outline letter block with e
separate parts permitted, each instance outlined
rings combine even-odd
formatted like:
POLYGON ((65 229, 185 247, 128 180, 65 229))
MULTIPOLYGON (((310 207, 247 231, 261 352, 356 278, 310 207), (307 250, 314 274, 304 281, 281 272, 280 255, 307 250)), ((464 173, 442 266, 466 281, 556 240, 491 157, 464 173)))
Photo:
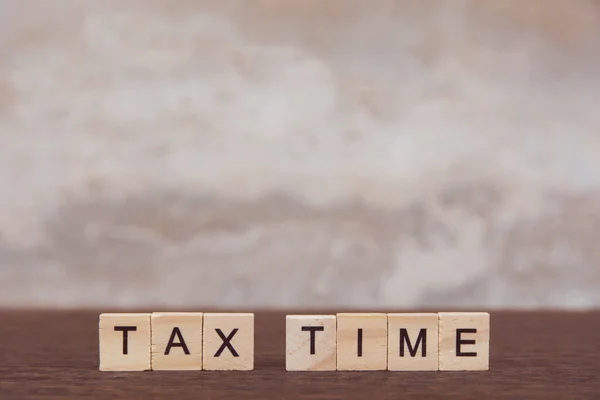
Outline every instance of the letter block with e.
POLYGON ((99 316, 99 335, 100 371, 143 371, 151 369, 151 362, 150 345, 151 335, 150 314, 144 313, 106 313, 99 316))
POLYGON ((250 313, 204 313, 204 319, 203 342, 203 370, 254 370, 254 314, 250 313))
POLYGON ((438 314, 439 318, 439 371, 476 371, 489 369, 490 335, 490 317, 489 313, 482 312, 474 313, 456 312, 454 313, 444 312, 438 314))

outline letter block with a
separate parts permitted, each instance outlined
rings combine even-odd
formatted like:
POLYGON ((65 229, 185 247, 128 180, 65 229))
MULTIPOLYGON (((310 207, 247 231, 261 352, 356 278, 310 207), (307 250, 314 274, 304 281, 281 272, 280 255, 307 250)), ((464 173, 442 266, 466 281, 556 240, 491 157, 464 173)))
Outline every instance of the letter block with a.
POLYGON ((388 370, 393 371, 438 371, 438 314, 434 313, 388 313, 388 370))
POLYGON ((150 318, 150 314, 145 313, 141 314, 135 313, 106 313, 99 316, 99 346, 100 362, 99 369, 102 371, 142 371, 151 369, 150 339, 151 337, 150 318))
POLYGON ((439 371, 468 371, 489 370, 490 321, 490 317, 489 313, 482 312, 476 313, 445 313, 438 313, 439 319, 439 371))
POLYGON ((203 314, 196 312, 176 312, 174 313, 153 313, 151 317, 152 340, 152 370, 202 370, 202 346, 203 314))
POLYGON ((250 313, 204 313, 204 320, 203 343, 203 370, 253 370, 254 366, 254 314, 250 313))
POLYGON ((337 313, 337 370, 387 370, 387 314, 383 313, 337 313))
POLYGON ((288 315, 286 318, 286 371, 332 371, 336 370, 336 315, 288 315))

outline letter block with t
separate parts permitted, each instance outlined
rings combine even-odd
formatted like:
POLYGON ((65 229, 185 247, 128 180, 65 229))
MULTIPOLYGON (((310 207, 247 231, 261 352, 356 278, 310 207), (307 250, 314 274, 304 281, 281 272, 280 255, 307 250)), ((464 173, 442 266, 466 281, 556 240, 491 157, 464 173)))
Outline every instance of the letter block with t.
POLYGON ((204 320, 203 343, 203 370, 253 370, 254 366, 254 314, 250 313, 204 313, 204 320))
POLYGON ((152 339, 152 370, 202 370, 202 346, 203 314, 196 312, 176 312, 174 313, 153 313, 151 317, 152 339))
POLYGON ((439 319, 439 371, 468 371, 489 370, 490 333, 490 317, 489 313, 482 312, 476 313, 444 313, 438 313, 439 319))
POLYGON ((387 370, 387 315, 384 313, 337 313, 337 370, 387 370))
POLYGON ((286 371, 332 371, 336 370, 336 315, 288 315, 286 318, 286 371))
POLYGON ((388 370, 393 371, 438 371, 438 314, 434 313, 396 313, 398 314, 388 313, 388 370))
POLYGON ((99 369, 102 371, 142 371, 151 369, 150 340, 151 336, 150 319, 150 314, 124 313, 109 314, 105 313, 100 315, 99 320, 99 344, 100 364, 99 369))

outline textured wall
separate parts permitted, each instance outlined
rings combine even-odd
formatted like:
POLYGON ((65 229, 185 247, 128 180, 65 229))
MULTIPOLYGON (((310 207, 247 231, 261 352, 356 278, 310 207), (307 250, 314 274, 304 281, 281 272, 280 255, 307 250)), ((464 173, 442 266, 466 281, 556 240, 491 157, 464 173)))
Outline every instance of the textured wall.
POLYGON ((226 306, 326 306, 401 307, 434 306, 600 307, 600 10, 596 2, 579 0, 431 1, 168 1, 0 0, 0 305, 85 306, 93 305, 226 306))

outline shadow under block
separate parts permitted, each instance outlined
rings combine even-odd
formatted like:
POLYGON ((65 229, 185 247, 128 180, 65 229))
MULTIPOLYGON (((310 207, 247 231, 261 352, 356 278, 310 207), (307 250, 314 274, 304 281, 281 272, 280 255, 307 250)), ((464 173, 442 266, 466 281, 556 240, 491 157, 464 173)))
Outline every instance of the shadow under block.
POLYGON ((204 313, 204 320, 203 345, 203 370, 253 370, 254 366, 254 314, 250 313, 204 313))
POLYGON ((102 371, 143 371, 151 369, 151 358, 150 349, 151 337, 150 314, 145 313, 141 314, 135 313, 118 313, 114 314, 106 313, 99 316, 99 348, 100 362, 99 369, 102 371))
POLYGON ((477 371, 489 369, 490 332, 490 317, 489 313, 439 313, 439 371, 477 371))
POLYGON ((438 371, 438 314, 434 313, 414 313, 410 314, 402 313, 390 313, 388 316, 388 370, 393 371, 438 371))
POLYGON ((383 313, 337 313, 337 370, 387 370, 387 314, 383 313))
POLYGON ((203 313, 181 312, 179 313, 154 313, 151 315, 152 345, 151 349, 152 359, 152 370, 202 370, 202 347, 203 313))
POLYGON ((336 315, 286 315, 286 371, 336 371, 336 315))

